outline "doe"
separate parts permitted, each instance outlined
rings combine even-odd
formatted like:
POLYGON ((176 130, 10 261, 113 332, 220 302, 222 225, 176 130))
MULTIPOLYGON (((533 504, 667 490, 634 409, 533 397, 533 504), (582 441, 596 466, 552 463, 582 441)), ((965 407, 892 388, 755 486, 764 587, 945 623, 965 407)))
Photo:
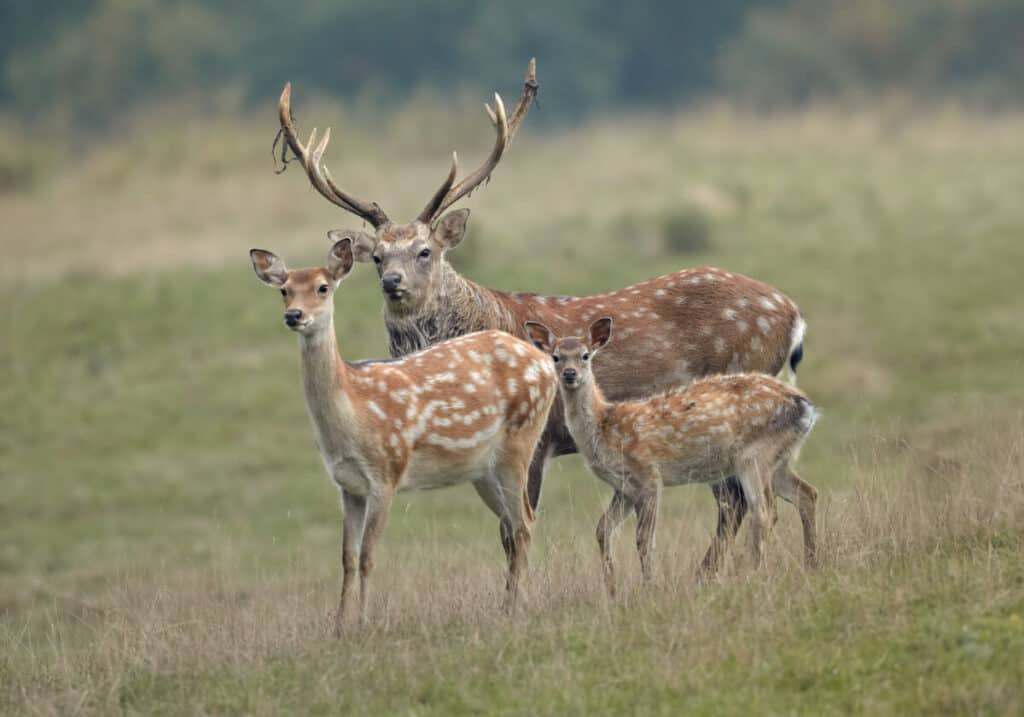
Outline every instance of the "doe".
POLYGON ((638 519, 636 539, 643 577, 649 580, 661 486, 715 482, 737 475, 751 512, 755 563, 760 565, 764 557, 764 542, 775 517, 773 490, 798 508, 803 525, 805 560, 811 566, 816 559, 815 512, 817 493, 814 487, 799 478, 790 465, 815 422, 815 408, 801 391, 764 374, 719 375, 700 379, 689 385, 637 401, 609 402, 592 376, 592 359, 611 339, 612 320, 606 317, 592 322, 588 337, 557 338, 543 323, 526 322, 525 329, 536 346, 551 354, 558 370, 566 423, 591 472, 615 489, 611 504, 597 525, 597 535, 608 589, 614 593, 611 539, 632 508, 638 519))
POLYGON ((368 578, 373 564, 373 551, 397 491, 443 487, 471 481, 486 505, 499 517, 502 542, 507 557, 506 610, 514 607, 520 576, 524 570, 534 517, 526 492, 529 463, 555 397, 557 379, 549 357, 526 342, 496 330, 473 333, 394 361, 343 362, 338 350, 333 319, 333 292, 353 266, 352 246, 348 237, 333 244, 325 267, 290 270, 271 252, 253 248, 250 253, 256 275, 265 283, 280 290, 285 303, 284 323, 299 335, 303 387, 317 443, 325 468, 341 493, 344 514, 342 548, 343 575, 335 629, 342 631, 358 556, 360 577, 360 614, 365 620, 368 578))

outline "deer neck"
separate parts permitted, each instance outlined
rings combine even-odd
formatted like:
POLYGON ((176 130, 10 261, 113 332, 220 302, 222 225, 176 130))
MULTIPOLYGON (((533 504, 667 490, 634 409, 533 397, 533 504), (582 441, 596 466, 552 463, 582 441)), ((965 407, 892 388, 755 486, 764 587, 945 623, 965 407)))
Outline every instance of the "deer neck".
POLYGON ((303 388, 311 417, 320 432, 336 431, 345 426, 351 413, 349 400, 350 384, 347 369, 339 354, 333 321, 324 329, 308 335, 300 334, 301 365, 303 388))
POLYGON ((515 319, 504 307, 492 291, 466 279, 449 265, 445 263, 439 287, 419 310, 409 315, 389 315, 386 310, 385 321, 389 334, 390 352, 393 357, 400 357, 423 349, 449 339, 485 329, 497 329, 515 333, 515 319))
POLYGON ((592 376, 585 386, 572 390, 566 389, 563 384, 559 386, 565 409, 565 420, 571 434, 580 451, 589 459, 595 458, 597 448, 601 443, 600 431, 611 405, 607 400, 592 376))

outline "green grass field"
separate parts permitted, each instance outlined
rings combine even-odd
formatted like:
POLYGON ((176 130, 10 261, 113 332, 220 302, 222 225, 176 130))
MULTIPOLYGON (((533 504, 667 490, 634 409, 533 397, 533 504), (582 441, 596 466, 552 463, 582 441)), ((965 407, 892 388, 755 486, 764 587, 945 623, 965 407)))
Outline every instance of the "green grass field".
MULTIPOLYGON (((399 498, 379 548, 370 623, 339 642, 328 636, 339 576, 340 508, 315 450, 300 390, 296 341, 281 325, 279 299, 253 277, 246 252, 251 245, 272 249, 296 266, 324 260, 327 229, 355 222, 313 193, 298 168, 274 177, 268 152, 274 120, 270 109, 257 122, 141 123, 114 145, 55 159, 38 186, 0 197, 3 221, 0 346, 0 711, 14 714, 400 713, 407 714, 1024 713, 1024 241, 1024 117, 808 114, 762 119, 716 109, 679 117, 611 120, 555 136, 531 136, 528 125, 488 185, 469 200, 471 235, 451 257, 469 277, 495 287, 560 293, 601 291, 686 266, 714 264, 773 283, 801 304, 810 325, 800 382, 824 413, 801 456, 799 472, 820 490, 821 569, 803 571, 796 511, 783 505, 764 571, 751 572, 745 530, 722 577, 708 586, 692 579, 714 523, 710 492, 701 486, 667 491, 659 522, 657 584, 642 588, 628 522, 616 548, 625 588, 614 602, 603 595, 593 531, 608 494, 574 456, 552 463, 535 534, 524 604, 513 618, 500 614, 503 563, 496 522, 469 487, 399 498)), ((392 216, 411 218, 440 181, 453 145, 471 166, 490 145, 482 116, 424 122, 431 139, 425 146, 407 119, 385 125, 383 140, 358 127, 327 150, 332 173, 354 192, 381 202, 392 216)), ((359 265, 337 296, 338 336, 347 359, 387 354, 375 274, 359 265)), ((302 108, 301 118, 334 118, 336 107, 302 108)))

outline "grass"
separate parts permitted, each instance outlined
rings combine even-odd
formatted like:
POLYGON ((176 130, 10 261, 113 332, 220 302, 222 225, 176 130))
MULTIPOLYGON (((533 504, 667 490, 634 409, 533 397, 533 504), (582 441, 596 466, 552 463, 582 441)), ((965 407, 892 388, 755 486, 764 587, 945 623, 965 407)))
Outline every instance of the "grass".
MULTIPOLYGON (((766 120, 710 109, 688 116, 610 120, 559 136, 520 136, 489 186, 475 195, 463 273, 494 287, 567 293, 603 290, 687 265, 714 263, 773 283, 801 303, 810 325, 801 383, 825 413, 802 454, 800 471, 822 494, 823 567, 812 575, 801 569, 796 511, 784 506, 766 570, 752 575, 742 539, 720 581, 700 587, 691 578, 713 526, 709 491, 700 487, 667 491, 659 529, 659 584, 642 590, 627 525, 616 549, 625 590, 615 603, 602 594, 592 530, 608 496, 574 456, 553 463, 537 528, 523 611, 511 619, 498 613, 503 564, 494 521, 468 487, 399 499, 379 549, 370 625, 339 642, 328 638, 328 617, 336 596, 340 509, 316 455, 300 393, 295 340, 280 327, 278 300, 252 277, 245 250, 264 245, 295 265, 323 260, 326 228, 354 222, 314 196, 296 169, 276 178, 270 171, 268 123, 157 125, 53 166, 62 170, 0 199, 5 224, 0 362, 0 710, 11 713, 537 713, 1001 713, 1024 711, 1024 470, 1022 234, 1022 118, 837 116, 824 111, 766 120), (707 251, 673 255, 661 227, 682 210, 702 217, 712 240, 707 251)), ((375 138, 358 126, 328 149, 334 176, 399 217, 414 216, 444 172, 444 152, 426 153, 404 123, 375 138)), ((386 344, 372 272, 359 266, 336 299, 342 352, 349 358, 383 355, 386 344)), ((483 121, 480 134, 460 134, 459 153, 482 155, 490 142, 483 121)))

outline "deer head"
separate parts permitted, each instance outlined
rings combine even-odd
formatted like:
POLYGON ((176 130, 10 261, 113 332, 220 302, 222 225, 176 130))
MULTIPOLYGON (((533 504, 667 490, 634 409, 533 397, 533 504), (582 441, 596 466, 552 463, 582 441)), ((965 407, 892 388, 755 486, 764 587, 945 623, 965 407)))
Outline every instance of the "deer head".
POLYGON ((465 236, 469 209, 460 209, 444 214, 447 209, 489 179, 526 115, 538 90, 535 59, 531 59, 525 78, 523 93, 511 115, 507 114, 500 95, 494 94, 494 107, 484 105, 496 133, 495 143, 489 156, 480 167, 456 183, 458 164, 454 151, 449 173, 418 216, 410 224, 393 223, 377 203, 364 201, 342 190, 335 182, 322 159, 330 138, 329 128, 317 144, 316 128, 305 145, 300 141, 295 129, 290 106, 291 83, 286 85, 279 101, 279 118, 286 145, 302 164, 313 187, 330 202, 368 222, 374 229, 373 233, 357 230, 332 230, 328 235, 336 242, 347 237, 351 242, 354 261, 373 262, 380 277, 387 313, 400 316, 414 313, 435 294, 448 267, 445 254, 459 245, 465 236))
POLYGON ((551 355, 557 370, 561 386, 570 391, 587 385, 592 379, 591 363, 597 352, 611 340, 612 318, 605 317, 595 320, 590 326, 588 338, 580 337, 557 338, 550 329, 542 323, 531 321, 525 322, 525 330, 532 343, 540 349, 551 355))
POLYGON ((333 292, 354 265, 350 239, 344 237, 333 245, 328 255, 327 263, 324 267, 288 270, 282 260, 271 252, 260 249, 249 250, 255 274, 264 283, 279 290, 285 303, 284 321, 287 327, 301 334, 310 335, 327 329, 333 320, 333 292))

